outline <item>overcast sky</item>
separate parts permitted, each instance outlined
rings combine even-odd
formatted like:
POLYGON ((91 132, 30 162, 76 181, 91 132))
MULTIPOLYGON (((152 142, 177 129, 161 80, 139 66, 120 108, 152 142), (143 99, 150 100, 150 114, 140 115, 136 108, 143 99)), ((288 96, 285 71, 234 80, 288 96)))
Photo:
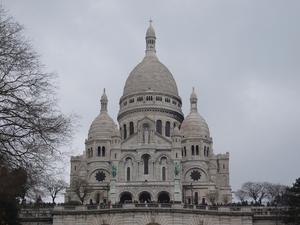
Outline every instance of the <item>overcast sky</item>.
POLYGON ((189 96, 194 85, 198 95, 198 109, 208 123, 214 142, 214 153, 230 152, 230 177, 233 190, 237 189, 245 181, 268 181, 277 183, 290 184, 300 175, 300 18, 300 0, 228 0, 186 1, 178 0, 166 1, 154 0, 148 1, 134 0, 121 1, 105 0, 53 0, 49 1, 33 0, 1 0, 4 6, 15 19, 25 26, 25 33, 32 42, 34 47, 41 55, 42 62, 46 65, 48 70, 58 74, 58 95, 63 113, 77 113, 80 117, 80 125, 70 149, 77 155, 84 150, 84 141, 87 136, 89 126, 100 110, 100 97, 105 87, 109 100, 109 113, 115 120, 119 109, 118 103, 127 77, 136 64, 141 61, 144 55, 145 43, 144 38, 149 18, 152 18, 157 37, 157 53, 159 58, 169 69, 177 82, 179 93, 183 101, 183 110, 186 116, 189 111, 189 96))

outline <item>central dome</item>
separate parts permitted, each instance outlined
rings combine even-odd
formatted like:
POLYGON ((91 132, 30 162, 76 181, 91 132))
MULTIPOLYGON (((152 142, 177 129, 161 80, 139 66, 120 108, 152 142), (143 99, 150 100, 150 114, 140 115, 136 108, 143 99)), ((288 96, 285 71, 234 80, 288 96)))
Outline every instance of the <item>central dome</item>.
POLYGON ((156 55, 156 51, 155 46, 156 38, 154 29, 151 23, 146 33, 146 54, 144 58, 132 71, 126 81, 123 94, 123 97, 130 95, 139 93, 152 92, 156 92, 160 93, 174 96, 179 97, 176 83, 171 73, 166 66, 161 63, 158 59, 156 55))
POLYGON ((142 62, 137 65, 130 74, 125 84, 123 96, 144 92, 158 92, 178 96, 178 91, 176 83, 172 75, 167 67, 162 64, 155 55, 146 55, 142 61, 142 62))

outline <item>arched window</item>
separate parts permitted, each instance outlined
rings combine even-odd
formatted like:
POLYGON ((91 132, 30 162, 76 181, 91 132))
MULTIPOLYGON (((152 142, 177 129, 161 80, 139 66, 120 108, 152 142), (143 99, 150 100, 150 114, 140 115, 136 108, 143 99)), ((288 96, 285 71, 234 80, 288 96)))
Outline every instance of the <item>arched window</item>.
POLYGON ((102 157, 106 157, 105 156, 106 151, 105 153, 105 147, 103 145, 102 150, 102 157))
POLYGON ((127 167, 126 175, 127 181, 130 181, 130 167, 127 167))
POLYGON ((144 165, 144 174, 149 174, 149 163, 150 155, 146 154, 142 156, 143 161, 144 165))
POLYGON ((127 133, 126 124, 124 124, 123 127, 123 138, 126 139, 127 137, 127 133))
POLYGON ((206 146, 204 146, 204 156, 206 156, 206 146))
POLYGON ((97 154, 98 153, 97 155, 100 157, 101 155, 101 147, 99 145, 98 150, 97 154))
POLYGON ((164 167, 162 167, 162 180, 165 181, 166 181, 166 168, 164 167))
POLYGON ((134 132, 134 126, 133 122, 130 122, 129 127, 129 133, 131 136, 134 132))
POLYGON ((91 157, 93 157, 93 148, 91 148, 91 157))
POLYGON ((195 154, 194 145, 191 146, 191 151, 192 153, 190 154, 194 155, 195 154))
POLYGON ((156 131, 160 134, 162 134, 162 121, 161 120, 157 120, 156 123, 156 131))
POLYGON ((170 137, 170 122, 168 121, 166 122, 165 131, 165 136, 170 137))
POLYGON ((196 155, 199 155, 199 147, 200 146, 196 145, 196 155))
POLYGON ((207 147, 207 156, 209 156, 209 147, 207 147))
POLYGON ((186 151, 186 147, 184 145, 184 156, 188 155, 186 154, 187 152, 186 151))

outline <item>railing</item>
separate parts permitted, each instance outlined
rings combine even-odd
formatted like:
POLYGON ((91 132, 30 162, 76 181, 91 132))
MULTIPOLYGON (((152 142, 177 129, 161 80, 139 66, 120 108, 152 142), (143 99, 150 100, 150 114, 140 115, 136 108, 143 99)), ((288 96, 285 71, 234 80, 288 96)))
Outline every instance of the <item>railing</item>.
POLYGON ((40 208, 38 207, 25 208, 27 207, 22 208, 20 214, 20 218, 48 218, 52 218, 52 214, 56 212, 69 211, 84 211, 103 210, 107 211, 108 210, 121 209, 126 211, 127 209, 131 210, 136 209, 154 209, 156 208, 161 210, 166 209, 196 210, 209 212, 214 213, 247 213, 259 218, 260 217, 276 217, 282 214, 286 209, 286 207, 265 207, 243 206, 220 206, 200 205, 165 203, 129 203, 127 204, 116 204, 82 205, 73 205, 61 204, 54 207, 51 206, 47 208, 45 207, 40 208))
POLYGON ((243 207, 223 206, 201 205, 184 204, 174 203, 158 203, 152 202, 154 203, 134 203, 114 204, 86 205, 80 205, 76 206, 68 205, 60 205, 55 207, 55 211, 71 210, 72 211, 98 210, 117 209, 140 209, 151 208, 172 209, 195 210, 219 212, 243 212, 254 213, 258 212, 254 210, 253 211, 251 207, 243 207))
POLYGON ((286 210, 286 207, 254 206, 248 206, 230 205, 226 206, 214 205, 197 205, 177 203, 159 203, 155 202, 149 203, 134 203, 130 203, 118 204, 106 204, 102 203, 98 204, 82 205, 76 205, 60 204, 55 206, 51 205, 47 205, 37 206, 38 205, 21 206, 21 210, 20 215, 24 217, 34 217, 38 215, 42 217, 47 217, 52 215, 53 209, 56 211, 75 211, 96 210, 119 209, 150 208, 174 209, 193 210, 209 211, 220 212, 247 212, 257 216, 276 216, 282 214, 282 212, 286 210))

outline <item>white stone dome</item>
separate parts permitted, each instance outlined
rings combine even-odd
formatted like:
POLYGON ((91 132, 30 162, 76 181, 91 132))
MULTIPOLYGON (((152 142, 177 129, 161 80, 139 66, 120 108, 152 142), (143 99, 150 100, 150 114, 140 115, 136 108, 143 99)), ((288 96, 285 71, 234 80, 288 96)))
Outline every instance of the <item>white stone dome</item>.
POLYGON ((133 69, 126 81, 124 89, 123 96, 140 93, 151 92, 155 92, 172 95, 176 97, 179 97, 176 83, 171 73, 166 66, 161 63, 158 59, 156 55, 156 51, 155 46, 156 38, 154 29, 150 21, 149 27, 146 33, 146 55, 142 61, 133 69))
POLYGON ((123 96, 126 96, 132 94, 150 92, 156 92, 168 94, 175 96, 178 96, 178 91, 176 83, 172 75, 168 69, 160 62, 156 56, 152 55, 146 55, 142 61, 142 62, 137 65, 132 71, 126 81, 124 89, 123 96))
POLYGON ((91 139, 97 140, 102 139, 109 139, 114 133, 116 124, 115 123, 111 117, 109 116, 107 112, 101 112, 94 120, 91 125, 88 133, 88 137, 89 141, 91 139))
POLYGON ((191 96, 190 95, 191 110, 190 114, 184 119, 181 125, 181 131, 184 138, 209 138, 210 136, 208 125, 203 117, 198 113, 197 106, 197 96, 195 92, 194 87, 191 96))
POLYGON ((191 112, 184 120, 181 125, 181 132, 184 138, 198 138, 200 137, 205 138, 209 138, 210 136, 208 125, 203 117, 197 112, 191 112))
POLYGON ((105 93, 105 89, 104 88, 104 92, 101 98, 101 111, 99 115, 95 118, 90 127, 88 134, 88 138, 89 140, 93 139, 94 140, 109 139, 114 135, 115 131, 117 125, 109 115, 107 111, 107 105, 108 101, 107 97, 105 93))

